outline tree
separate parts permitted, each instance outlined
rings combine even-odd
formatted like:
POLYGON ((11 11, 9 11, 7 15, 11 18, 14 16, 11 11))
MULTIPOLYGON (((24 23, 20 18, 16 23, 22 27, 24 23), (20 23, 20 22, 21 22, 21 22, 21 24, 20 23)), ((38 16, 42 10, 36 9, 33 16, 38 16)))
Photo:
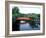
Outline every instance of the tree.
POLYGON ((19 11, 18 7, 14 7, 12 10, 12 14, 19 13, 19 11))
POLYGON ((19 12, 19 8, 18 7, 14 7, 12 10, 12 30, 15 31, 19 31, 19 24, 16 24, 20 21, 16 20, 16 19, 20 13, 19 12))
POLYGON ((18 7, 14 7, 12 10, 12 14, 15 16, 17 16, 19 12, 19 8, 18 7))

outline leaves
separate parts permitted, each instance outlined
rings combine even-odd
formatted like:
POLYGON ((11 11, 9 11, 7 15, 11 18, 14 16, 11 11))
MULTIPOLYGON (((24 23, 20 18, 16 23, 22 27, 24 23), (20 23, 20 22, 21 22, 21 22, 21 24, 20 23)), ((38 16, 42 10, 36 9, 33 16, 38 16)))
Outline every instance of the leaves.
POLYGON ((40 14, 31 13, 29 14, 22 14, 18 11, 20 11, 18 7, 14 7, 12 10, 12 15, 16 17, 28 17, 34 19, 39 19, 40 18, 40 14))

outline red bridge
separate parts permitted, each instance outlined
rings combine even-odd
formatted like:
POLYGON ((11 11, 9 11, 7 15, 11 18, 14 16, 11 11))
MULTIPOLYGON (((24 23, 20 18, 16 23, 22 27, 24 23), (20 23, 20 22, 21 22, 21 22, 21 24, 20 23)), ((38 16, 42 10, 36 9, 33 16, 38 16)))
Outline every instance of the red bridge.
POLYGON ((16 18, 16 20, 32 20, 32 18, 23 17, 20 17, 16 18))

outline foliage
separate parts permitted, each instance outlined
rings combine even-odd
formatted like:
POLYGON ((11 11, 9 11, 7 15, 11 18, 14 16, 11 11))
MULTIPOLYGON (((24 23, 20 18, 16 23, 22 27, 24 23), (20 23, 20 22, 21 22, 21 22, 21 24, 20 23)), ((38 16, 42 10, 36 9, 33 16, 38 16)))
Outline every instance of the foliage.
POLYGON ((12 15, 17 17, 20 16, 19 9, 18 7, 14 7, 12 10, 12 15))
POLYGON ((34 19, 40 19, 40 14, 31 13, 29 14, 22 14, 19 12, 19 8, 18 7, 14 7, 12 10, 12 15, 16 17, 28 17, 34 19))

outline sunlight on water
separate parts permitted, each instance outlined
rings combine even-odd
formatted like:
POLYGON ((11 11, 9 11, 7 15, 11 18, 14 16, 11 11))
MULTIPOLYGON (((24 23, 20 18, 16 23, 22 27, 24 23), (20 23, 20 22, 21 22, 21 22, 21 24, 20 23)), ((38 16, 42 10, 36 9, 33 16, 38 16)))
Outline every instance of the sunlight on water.
POLYGON ((20 21, 20 23, 25 23, 25 21, 20 21))

